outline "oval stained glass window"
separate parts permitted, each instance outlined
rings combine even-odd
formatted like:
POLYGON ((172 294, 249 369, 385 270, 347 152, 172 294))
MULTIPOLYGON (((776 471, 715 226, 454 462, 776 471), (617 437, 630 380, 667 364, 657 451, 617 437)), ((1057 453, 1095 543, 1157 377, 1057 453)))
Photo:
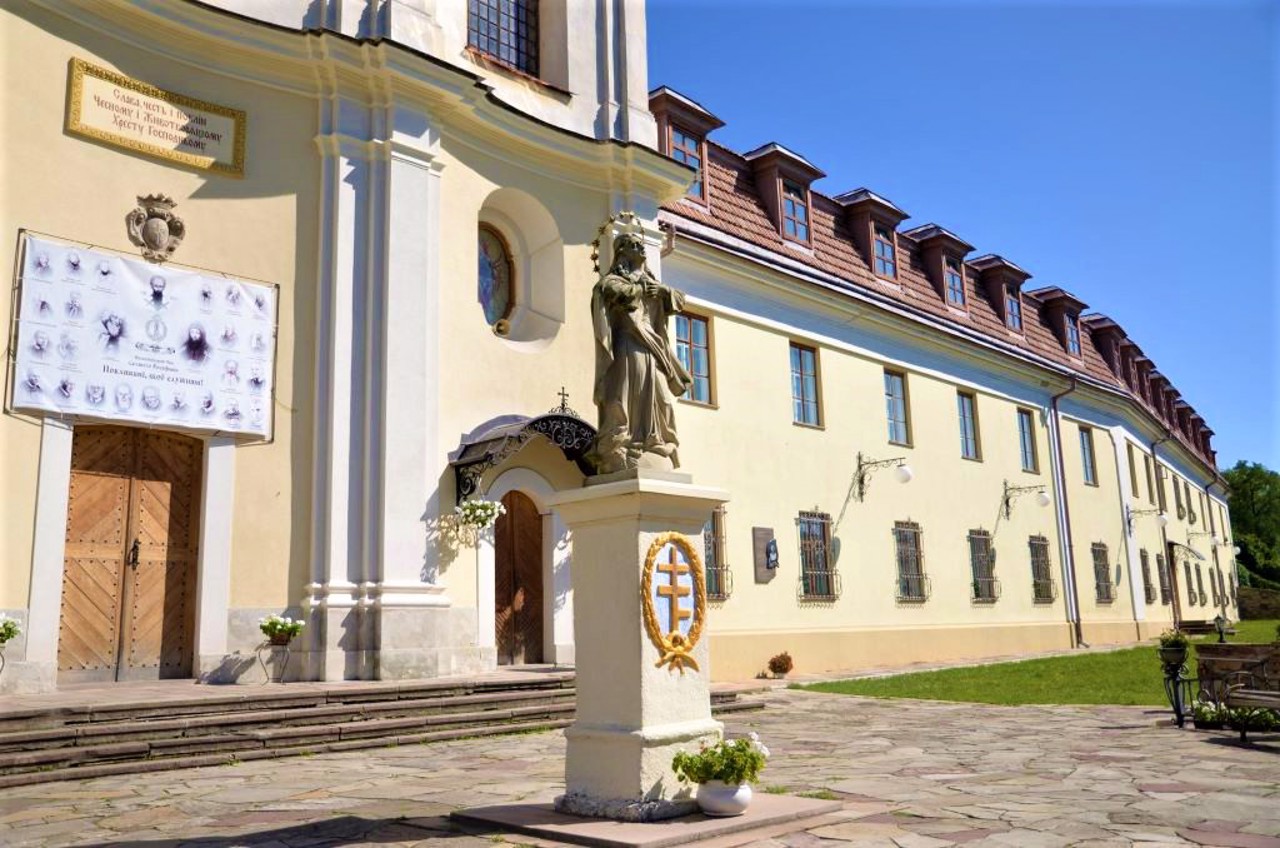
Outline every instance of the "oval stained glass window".
POLYGON ((478 274, 478 297, 488 324, 493 325, 509 316, 513 302, 512 293, 512 264, 510 252, 505 241, 497 231, 485 224, 479 227, 478 274))

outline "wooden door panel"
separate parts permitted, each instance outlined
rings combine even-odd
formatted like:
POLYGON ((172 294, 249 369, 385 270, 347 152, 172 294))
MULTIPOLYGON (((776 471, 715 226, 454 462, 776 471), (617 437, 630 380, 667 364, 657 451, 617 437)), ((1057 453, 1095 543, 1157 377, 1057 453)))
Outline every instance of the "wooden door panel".
POLYGON ((500 517, 495 528, 495 620, 498 660, 500 664, 538 663, 542 661, 542 518, 533 502, 520 492, 510 492, 501 499, 507 513, 500 517))
POLYGON ((110 559, 68 558, 64 565, 63 593, 58 652, 60 678, 68 682, 88 682, 114 679, 118 648, 120 600, 120 581, 123 558, 118 556, 110 559))
POLYGON ((503 505, 508 508, 508 514, 499 517, 494 528, 495 560, 495 638, 498 664, 505 665, 515 662, 516 647, 515 640, 515 613, 513 607, 516 593, 514 557, 512 544, 513 532, 508 495, 502 499, 503 505))

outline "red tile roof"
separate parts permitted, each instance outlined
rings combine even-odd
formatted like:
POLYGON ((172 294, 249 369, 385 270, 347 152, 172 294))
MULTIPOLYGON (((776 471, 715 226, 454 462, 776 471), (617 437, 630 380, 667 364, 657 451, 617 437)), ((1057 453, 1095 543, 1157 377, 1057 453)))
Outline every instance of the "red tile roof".
POLYGON ((812 250, 788 250, 757 191, 750 163, 742 156, 708 139, 705 181, 707 205, 684 199, 663 207, 670 215, 696 222, 770 251, 861 288, 899 300, 942 321, 973 330, 1087 376, 1129 396, 1133 403, 1170 428, 1186 447, 1213 467, 1213 459, 1154 408, 1132 392, 1107 364, 1086 325, 1081 326, 1082 358, 1070 357, 1048 323, 1041 304, 1032 291, 1023 291, 1023 335, 1009 331, 978 280, 978 270, 968 261, 965 266, 966 316, 946 304, 926 276, 915 240, 905 232, 898 232, 899 265, 898 286, 876 277, 856 247, 845 223, 844 207, 833 198, 812 190, 811 230, 812 250))

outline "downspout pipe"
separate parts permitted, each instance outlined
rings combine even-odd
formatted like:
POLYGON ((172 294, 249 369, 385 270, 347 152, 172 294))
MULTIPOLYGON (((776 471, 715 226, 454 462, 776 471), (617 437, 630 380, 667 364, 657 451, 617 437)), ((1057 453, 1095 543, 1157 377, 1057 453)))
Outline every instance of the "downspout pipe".
MULTIPOLYGON (((1169 547, 1167 527, 1161 527, 1161 539, 1169 575, 1172 598, 1173 626, 1175 630, 1179 629, 1181 621, 1180 594, 1177 585, 1177 569, 1169 547)), ((1167 509, 1167 499, 1164 493, 1163 477, 1156 450, 1157 446, 1172 439, 1172 431, 1166 428, 1164 436, 1152 442, 1150 446, 1150 450, 1154 472, 1154 481, 1159 492, 1158 501, 1159 508, 1163 511, 1167 509)))
POLYGON ((1054 452, 1056 482, 1059 494, 1060 531, 1062 538, 1064 589, 1068 592, 1067 617, 1072 627, 1076 647, 1088 647, 1083 638, 1078 591, 1075 578, 1073 545, 1069 502, 1065 474, 1064 451, 1061 435, 1059 412, 1059 400, 1078 389, 1078 378, 1071 374, 1068 388, 1050 397, 1051 438, 1058 448, 1054 452))

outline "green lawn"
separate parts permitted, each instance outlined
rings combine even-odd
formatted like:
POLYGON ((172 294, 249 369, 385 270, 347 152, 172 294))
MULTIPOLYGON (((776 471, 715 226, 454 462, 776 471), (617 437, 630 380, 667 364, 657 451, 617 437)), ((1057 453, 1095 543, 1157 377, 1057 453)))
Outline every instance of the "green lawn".
MULTIPOLYGON (((893 676, 883 678, 826 682, 797 687, 814 691, 892 698, 913 698, 1011 705, 1028 704, 1107 704, 1160 706, 1165 704, 1161 668, 1154 648, 1149 645, 1105 653, 1082 654, 893 676)), ((1233 642, 1270 642, 1276 637, 1276 620, 1257 620, 1236 624, 1237 634, 1228 638, 1233 642)), ((1197 638, 1199 642, 1216 641, 1217 635, 1197 638)))

